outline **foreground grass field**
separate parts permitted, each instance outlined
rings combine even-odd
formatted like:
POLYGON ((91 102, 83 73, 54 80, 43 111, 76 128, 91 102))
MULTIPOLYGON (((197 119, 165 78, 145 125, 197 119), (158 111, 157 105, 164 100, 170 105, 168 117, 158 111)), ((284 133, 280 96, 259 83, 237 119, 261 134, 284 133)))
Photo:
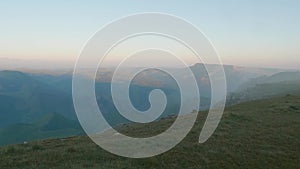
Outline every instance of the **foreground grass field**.
MULTIPOLYGON (((70 168, 103 168, 107 169, 116 168, 126 168, 130 169, 141 168, 173 168, 171 169, 205 168, 289 168, 293 169, 300 168, 300 96, 287 96, 283 97, 244 103, 227 108, 220 124, 213 136, 208 141, 203 144, 198 144, 198 138, 206 116, 205 112, 199 113, 197 122, 188 136, 177 146, 173 149, 161 155, 146 159, 129 159, 116 156, 105 151, 92 142, 89 138, 84 136, 61 139, 56 139, 32 142, 27 144, 7 146, 0 148, 0 168, 3 169, 31 169, 35 168, 42 169, 59 168, 63 169, 70 168)), ((128 134, 126 135, 145 136, 153 135, 162 131, 172 124, 174 117, 170 117, 144 126, 138 125, 122 126, 121 132, 128 134)))

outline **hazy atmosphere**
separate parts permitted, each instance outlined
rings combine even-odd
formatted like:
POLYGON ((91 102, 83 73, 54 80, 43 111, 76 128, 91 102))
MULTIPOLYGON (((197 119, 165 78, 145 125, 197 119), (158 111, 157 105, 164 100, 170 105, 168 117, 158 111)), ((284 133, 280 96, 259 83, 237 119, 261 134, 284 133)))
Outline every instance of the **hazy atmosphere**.
POLYGON ((160 2, 130 0, 122 1, 122 6, 116 1, 103 2, 105 1, 56 1, 58 0, 44 2, 31 0, 27 1, 12 1, 0 1, 0 18, 1 22, 0 33, 0 60, 2 64, 10 65, 12 61, 16 64, 26 62, 35 62, 39 61, 46 62, 51 61, 47 66, 52 63, 53 67, 58 66, 65 66, 72 67, 81 50, 89 38, 97 31, 112 20, 135 13, 146 12, 157 12, 168 13, 179 16, 194 24, 209 38, 216 48, 224 64, 239 65, 255 67, 271 67, 278 68, 299 69, 300 41, 300 15, 299 11, 300 3, 298 0, 279 0, 275 1, 269 0, 263 0, 241 1, 237 0, 223 1, 222 0, 181 2, 168 0, 160 2))

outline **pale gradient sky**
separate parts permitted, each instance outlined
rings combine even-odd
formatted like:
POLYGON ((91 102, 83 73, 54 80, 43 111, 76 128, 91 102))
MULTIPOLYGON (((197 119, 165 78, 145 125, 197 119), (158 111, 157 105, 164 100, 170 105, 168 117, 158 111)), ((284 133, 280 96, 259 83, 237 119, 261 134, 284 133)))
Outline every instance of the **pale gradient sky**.
POLYGON ((205 33, 215 46, 225 64, 231 64, 249 66, 286 68, 300 68, 300 0, 206 0, 182 1, 168 0, 160 1, 138 0, 106 1, 74 1, 68 0, 64 1, 54 0, 48 2, 35 0, 19 1, 12 0, 10 1, 0 1, 0 58, 52 60, 60 60, 73 62, 88 39, 98 30, 106 24, 111 21, 124 16, 136 13, 145 12, 161 12, 176 15, 185 19, 192 23, 205 33))

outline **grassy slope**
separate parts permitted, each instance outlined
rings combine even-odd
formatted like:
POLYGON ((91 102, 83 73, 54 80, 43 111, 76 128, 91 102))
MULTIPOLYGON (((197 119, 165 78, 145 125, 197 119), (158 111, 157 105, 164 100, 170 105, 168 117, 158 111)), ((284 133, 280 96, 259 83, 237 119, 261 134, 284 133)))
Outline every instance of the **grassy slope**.
MULTIPOLYGON (((188 136, 177 146, 168 152, 158 156, 146 159, 129 159, 116 156, 104 151, 86 137, 79 137, 67 138, 63 140, 57 139, 34 142, 24 145, 13 145, 0 148, 0 169, 12 168, 88 168, 180 168, 253 168, 300 168, 300 131, 300 96, 287 96, 266 100, 262 100, 244 103, 227 108, 220 124, 213 136, 205 144, 198 144, 197 140, 207 113, 200 113, 198 122, 188 136)), ((138 125, 124 126, 122 132, 132 135, 152 135, 162 130, 170 125, 174 119, 170 118, 149 124, 145 127, 138 125)))

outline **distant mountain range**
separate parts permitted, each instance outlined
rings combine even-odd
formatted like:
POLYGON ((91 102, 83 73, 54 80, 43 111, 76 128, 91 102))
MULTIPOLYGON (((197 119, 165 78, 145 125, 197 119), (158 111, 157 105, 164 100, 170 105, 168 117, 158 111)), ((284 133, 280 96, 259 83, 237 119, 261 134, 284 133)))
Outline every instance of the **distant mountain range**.
POLYGON ((251 79, 243 84, 234 92, 228 95, 227 103, 230 104, 236 104, 241 102, 245 102, 253 100, 265 99, 270 98, 277 96, 292 95, 299 95, 300 93, 300 72, 282 72, 269 76, 264 76, 256 78, 251 79))
MULTIPOLYGON (((4 70, 0 72, 0 144, 16 143, 34 139, 39 139, 53 137, 60 137, 72 135, 84 134, 77 120, 72 101, 72 74, 68 73, 60 74, 29 72, 12 71, 4 70)), ((250 68, 231 66, 224 66, 227 82, 229 97, 229 103, 234 104, 244 101, 265 98, 266 94, 269 98, 273 95, 292 93, 297 92, 299 88, 299 73, 295 72, 287 72, 277 73, 282 70, 272 69, 250 68), (255 89, 256 93, 247 91, 255 89)), ((134 79, 131 84, 129 94, 133 105, 139 110, 143 111, 147 110, 150 106, 148 99, 149 93, 154 89, 160 89, 164 91, 167 97, 168 101, 166 109, 161 117, 163 117, 176 114, 180 104, 180 93, 178 88, 171 77, 165 75, 158 71, 145 71, 134 79)), ((113 126, 124 123, 131 123, 119 114, 113 103, 110 89, 111 85, 112 69, 102 69, 98 74, 96 80, 96 95, 99 106, 105 117, 113 126)), ((196 64, 190 68, 194 74, 198 84, 201 95, 201 110, 209 109, 210 103, 210 83, 208 74, 203 64, 196 64)), ((221 71, 214 65, 204 65, 210 66, 212 70, 221 71)), ((124 77, 133 69, 122 72, 124 77)), ((182 68, 174 69, 174 71, 180 72, 182 68)), ((186 75, 182 74, 183 78, 186 75)))

